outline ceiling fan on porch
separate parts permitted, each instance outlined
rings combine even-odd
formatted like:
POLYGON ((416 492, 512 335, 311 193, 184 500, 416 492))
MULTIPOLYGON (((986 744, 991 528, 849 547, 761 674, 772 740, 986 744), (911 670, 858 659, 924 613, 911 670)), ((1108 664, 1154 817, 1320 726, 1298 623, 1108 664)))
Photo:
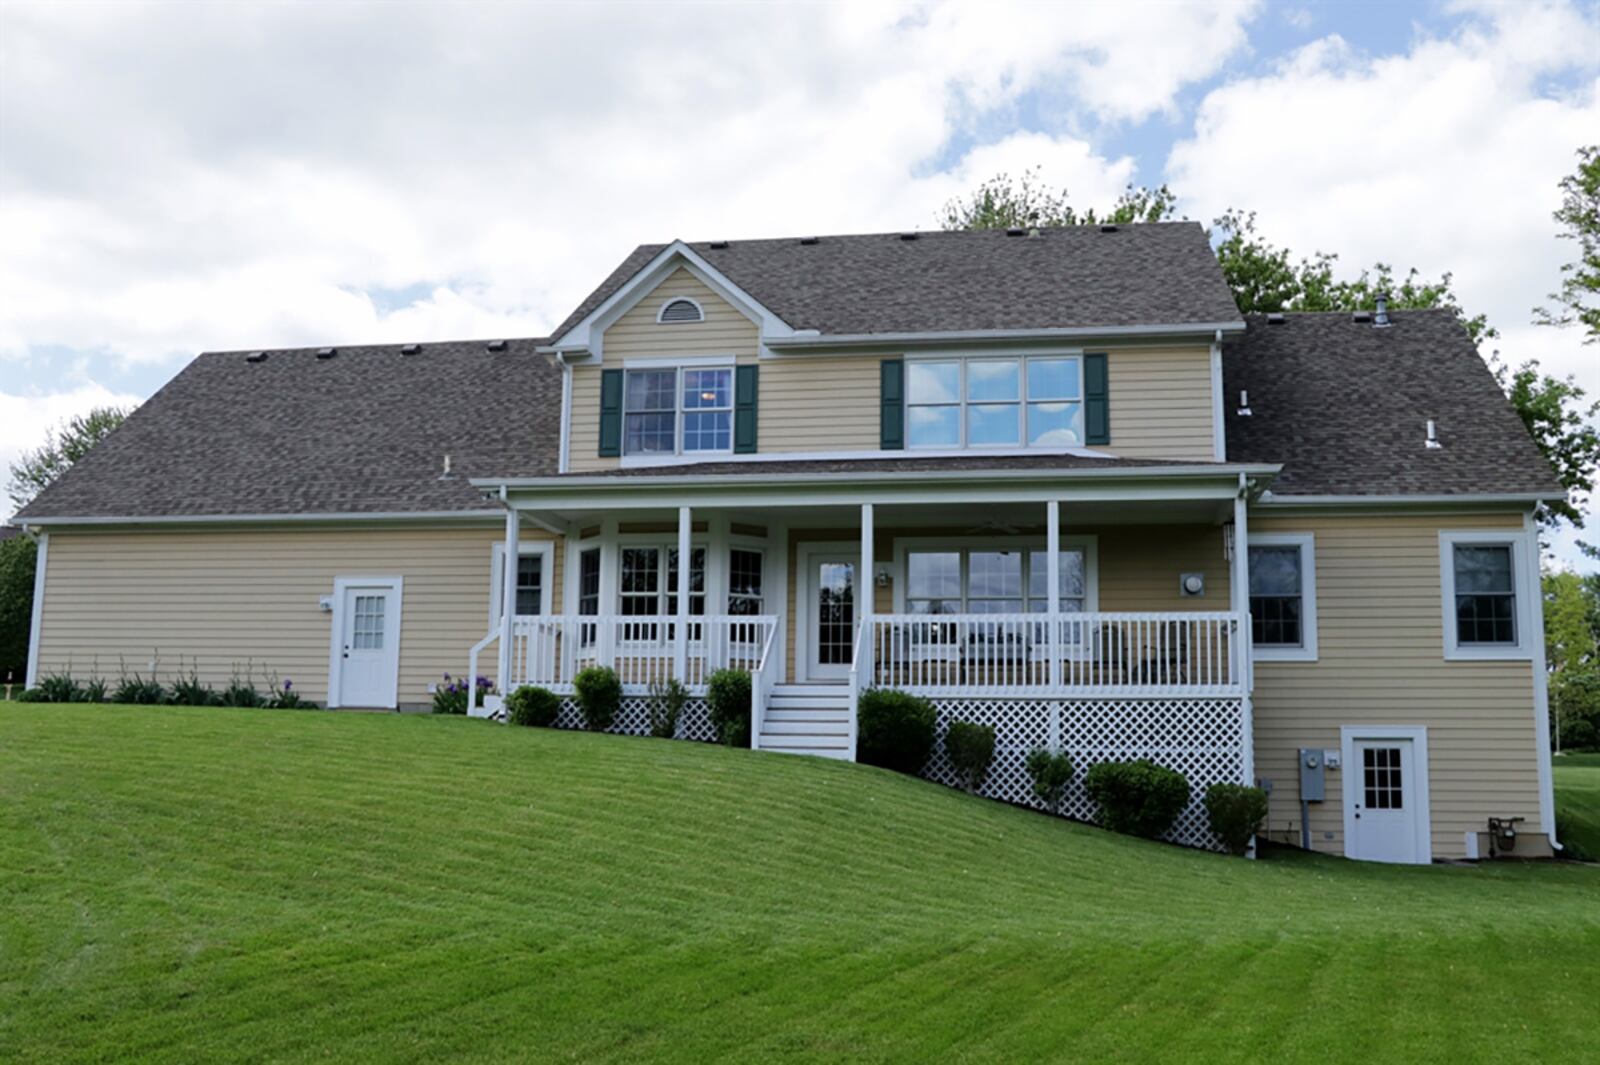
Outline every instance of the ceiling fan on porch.
POLYGON ((996 533, 1004 535, 1014 535, 1023 531, 1026 527, 997 519, 989 518, 967 529, 966 534, 996 533))

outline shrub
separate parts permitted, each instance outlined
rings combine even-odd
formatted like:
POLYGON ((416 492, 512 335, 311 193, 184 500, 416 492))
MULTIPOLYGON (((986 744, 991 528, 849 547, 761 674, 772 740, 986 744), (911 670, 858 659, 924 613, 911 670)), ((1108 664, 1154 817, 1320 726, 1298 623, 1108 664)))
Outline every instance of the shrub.
POLYGON ((986 776, 994 757, 996 734, 993 727, 962 721, 952 721, 947 729, 944 741, 946 753, 964 787, 969 793, 977 791, 986 776))
POLYGON ((751 718, 752 678, 747 671, 723 668, 712 673, 707 684, 707 705, 709 717, 719 743, 736 747, 750 747, 752 724, 751 718))
POLYGON ((1226 783, 1214 783, 1207 788, 1203 801, 1212 830, 1234 854, 1244 854, 1267 814, 1268 800, 1265 791, 1257 787, 1226 783))
POLYGON ((916 774, 926 765, 936 739, 936 713, 930 701, 893 689, 870 689, 861 694, 858 704, 858 761, 909 774, 916 774))
POLYGON ((16 693, 14 697, 15 701, 23 703, 41 703, 49 701, 38 687, 24 689, 16 693))
POLYGON ((40 696, 37 701, 53 703, 71 703, 83 701, 83 689, 68 673, 49 674, 39 680, 37 688, 40 696))
POLYGON ((675 737, 679 720, 690 694, 685 686, 674 677, 665 682, 652 684, 648 704, 650 734, 655 737, 671 739, 675 737))
POLYGON ((1093 766, 1086 775, 1085 782, 1089 796, 1098 805, 1101 824, 1114 831, 1154 839, 1169 829, 1189 800, 1190 786, 1182 774, 1146 760, 1127 762, 1107 762, 1093 766))
POLYGON ((1025 758, 1025 768, 1032 782, 1034 794, 1044 802, 1052 812, 1058 812, 1060 802, 1067 786, 1071 781, 1075 768, 1069 755, 1064 752, 1054 754, 1044 748, 1036 748, 1025 758))
POLYGON ((138 705, 156 705, 165 701, 165 690, 154 678, 146 679, 136 673, 131 676, 123 676, 113 690, 112 697, 114 702, 138 705))
POLYGON ((234 677, 218 696, 221 706, 253 708, 263 705, 263 698, 250 683, 234 677))
POLYGON ((432 712, 438 714, 466 714, 468 694, 471 685, 464 679, 452 679, 449 673, 445 673, 442 678, 446 683, 436 686, 432 703, 432 712))
POLYGON ((218 700, 210 686, 200 682, 197 672, 192 666, 187 676, 181 675, 173 682, 168 698, 173 705, 199 706, 214 705, 218 700))
POLYGON ((275 709, 318 709, 317 704, 313 701, 302 698, 298 693, 294 691, 291 679, 285 679, 280 687, 274 682, 274 694, 265 701, 266 708, 275 709))
POLYGON ((1595 749, 1597 742, 1597 734, 1595 726, 1585 719, 1576 719, 1563 726, 1561 736, 1563 749, 1577 751, 1595 749))
POLYGON ((506 707, 509 724, 533 727, 552 727, 560 713, 561 701, 559 697, 547 689, 525 685, 517 688, 506 697, 506 707))
POLYGON ((609 667, 591 666, 578 672, 574 678, 574 687, 587 728, 593 731, 604 731, 613 724, 620 708, 622 693, 621 683, 615 671, 609 667))

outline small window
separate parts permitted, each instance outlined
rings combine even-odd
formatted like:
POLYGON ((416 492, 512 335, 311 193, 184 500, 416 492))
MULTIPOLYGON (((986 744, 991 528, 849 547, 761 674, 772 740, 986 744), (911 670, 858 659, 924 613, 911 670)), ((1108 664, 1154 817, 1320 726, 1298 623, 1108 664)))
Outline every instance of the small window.
POLYGON ((601 565, 601 553, 599 548, 590 548, 581 551, 579 559, 578 614, 585 616, 595 616, 599 614, 601 565))
POLYGON ((763 557, 761 552, 747 549, 734 548, 729 551, 728 613, 733 616, 760 616, 764 611, 763 579, 763 557))
POLYGON ((688 298, 676 298, 668 301, 663 305, 658 313, 658 322, 662 324, 670 324, 700 322, 704 320, 703 310, 697 302, 688 298))
POLYGON ((543 561, 542 555, 524 555, 519 557, 516 590, 516 613, 520 616, 534 616, 542 613, 543 561))
POLYGON ((1317 658, 1314 540, 1311 534, 1289 533, 1279 534, 1251 534, 1248 546, 1248 594, 1253 647, 1257 657, 1266 660, 1313 661, 1317 658))

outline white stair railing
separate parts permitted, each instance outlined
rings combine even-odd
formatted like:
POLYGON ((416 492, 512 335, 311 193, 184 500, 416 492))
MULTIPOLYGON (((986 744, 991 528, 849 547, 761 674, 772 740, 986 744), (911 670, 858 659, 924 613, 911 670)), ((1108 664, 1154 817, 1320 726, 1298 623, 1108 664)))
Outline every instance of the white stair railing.
POLYGON ((765 714, 776 676, 775 662, 772 655, 778 626, 774 625, 767 629, 758 664, 752 674, 752 704, 751 749, 760 749, 762 732, 765 726, 765 714))

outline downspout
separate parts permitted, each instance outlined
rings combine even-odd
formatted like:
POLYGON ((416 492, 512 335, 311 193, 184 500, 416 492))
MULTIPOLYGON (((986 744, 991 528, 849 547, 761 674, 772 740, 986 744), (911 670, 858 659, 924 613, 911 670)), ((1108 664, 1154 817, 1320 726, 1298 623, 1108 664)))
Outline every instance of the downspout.
POLYGON ((1222 331, 1218 328, 1210 348, 1210 372, 1212 395, 1213 419, 1213 443, 1214 459, 1219 462, 1226 461, 1226 433, 1223 374, 1222 367, 1222 331))
POLYGON ((37 685, 39 678, 39 658, 46 577, 49 532, 40 531, 36 533, 32 527, 23 524, 25 535, 35 536, 37 541, 36 568, 31 609, 30 630, 25 678, 25 688, 31 688, 37 685))
POLYGON ((558 361, 561 367, 563 377, 560 422, 560 434, 558 456, 558 473, 564 474, 570 472, 570 436, 572 393, 572 367, 563 356, 557 355, 558 361))
POLYGON ((1548 681, 1543 610, 1542 582, 1540 573, 1538 528, 1531 511, 1523 517, 1526 544, 1524 568, 1530 593, 1528 597, 1532 647, 1531 662, 1534 691, 1535 733, 1539 751, 1537 764, 1540 817, 1543 829, 1553 850, 1559 852, 1563 849, 1556 836, 1548 700, 1548 681))

